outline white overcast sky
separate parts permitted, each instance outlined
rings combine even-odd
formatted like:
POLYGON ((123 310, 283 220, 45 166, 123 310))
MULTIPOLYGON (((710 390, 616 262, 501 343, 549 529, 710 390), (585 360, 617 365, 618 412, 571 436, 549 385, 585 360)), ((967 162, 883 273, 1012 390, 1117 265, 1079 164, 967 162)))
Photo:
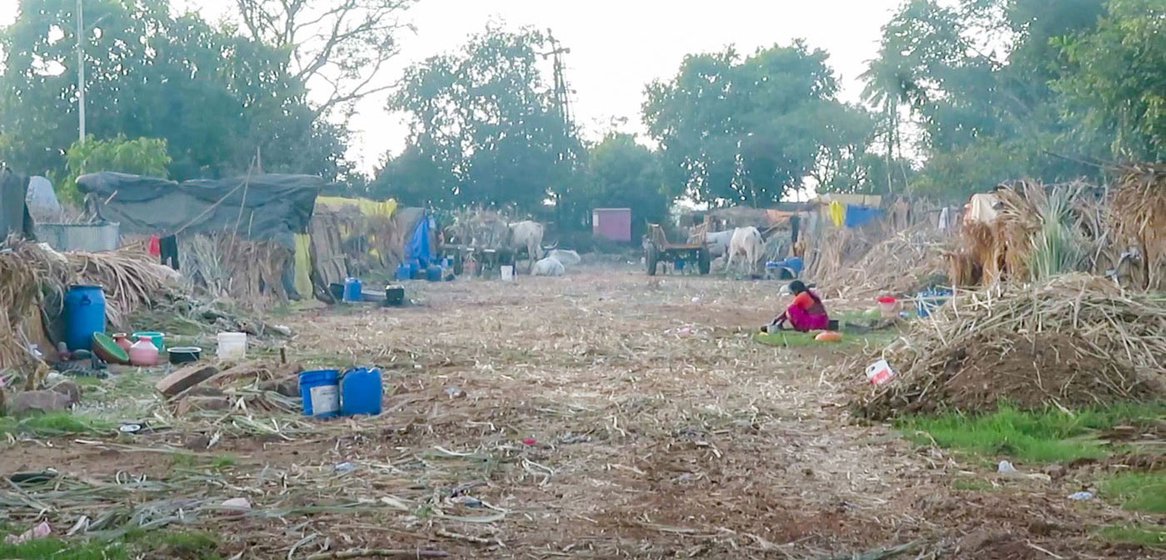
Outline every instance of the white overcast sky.
MULTIPOLYGON (((416 33, 402 38, 402 56, 391 72, 397 74, 408 64, 458 47, 468 35, 483 30, 490 19, 504 21, 510 28, 527 25, 552 30, 563 46, 572 49, 564 60, 576 118, 590 138, 604 132, 613 118, 628 118, 630 132, 642 131, 639 115, 645 85, 653 80, 673 76, 685 54, 718 50, 733 43, 743 54, 775 43, 786 44, 801 36, 812 46, 829 51, 831 64, 844 83, 843 99, 856 102, 862 86, 856 78, 876 52, 881 26, 888 21, 901 0, 422 0, 405 18, 416 26, 416 33)), ((347 125, 355 133, 351 156, 370 172, 386 151, 402 149, 406 131, 400 116, 386 113, 384 95, 362 103, 358 117, 347 125)), ((175 6, 190 5, 209 20, 217 20, 230 14, 233 0, 175 0, 175 6)), ((17 0, 0 0, 0 25, 14 20, 17 0)))

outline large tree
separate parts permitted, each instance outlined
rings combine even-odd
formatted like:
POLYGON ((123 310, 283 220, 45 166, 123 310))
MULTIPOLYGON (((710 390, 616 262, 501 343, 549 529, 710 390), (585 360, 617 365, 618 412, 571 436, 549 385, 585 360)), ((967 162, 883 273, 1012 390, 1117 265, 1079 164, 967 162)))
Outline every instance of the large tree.
POLYGON ((392 98, 389 109, 406 112, 410 117, 408 147, 402 155, 388 161, 373 186, 388 193, 400 192, 429 200, 453 200, 466 205, 515 205, 526 212, 541 213, 546 201, 556 199, 575 179, 577 153, 581 151, 571 123, 565 122, 552 88, 544 76, 539 60, 554 48, 549 35, 528 29, 513 32, 492 26, 484 33, 475 36, 457 52, 432 57, 407 70, 403 88, 392 98), (433 179, 427 194, 416 192, 421 183, 413 172, 433 179))
MULTIPOLYGON (((177 179, 245 172, 258 153, 266 171, 317 173, 332 179, 342 171, 343 133, 320 122, 305 102, 305 84, 284 72, 286 52, 216 29, 194 14, 172 16, 167 2, 137 2, 125 0, 86 0, 85 9, 86 27, 82 36, 86 79, 87 132, 99 140, 121 136, 165 139, 171 156, 170 175, 177 179)), ((0 157, 12 166, 38 173, 64 174, 66 149, 77 139, 77 107, 76 2, 69 0, 20 0, 18 20, 0 32, 4 61, 0 82, 0 157)))
POLYGON ((586 159, 586 176, 563 202, 566 222, 560 225, 570 229, 582 229, 591 227, 592 209, 597 208, 629 208, 632 212, 634 237, 642 233, 646 223, 662 223, 667 217, 671 198, 664 191, 664 182, 658 154, 637 142, 634 136, 622 133, 610 132, 599 142, 589 147, 586 159))
POLYGON ((832 102, 839 86, 827 64, 825 51, 809 49, 803 42, 795 42, 792 46, 764 49, 744 58, 731 48, 722 52, 687 56, 675 78, 650 84, 644 106, 644 119, 652 136, 660 144, 672 193, 715 205, 734 204, 760 205, 779 201, 787 190, 799 188, 818 162, 822 134, 807 116, 820 114, 823 104, 832 102))
POLYGON ((884 113, 888 158, 902 139, 900 117, 909 115, 920 134, 916 152, 926 161, 913 186, 917 192, 943 197, 961 197, 1007 179, 1027 176, 1055 182, 1098 173, 1098 168, 1084 163, 1102 157, 1097 140, 1079 134, 1091 128, 1079 118, 1065 118, 1064 99, 1052 84, 1065 83, 1074 70, 1059 57, 1061 36, 1092 36, 1106 4, 1105 0, 965 0, 955 3, 932 0, 910 0, 885 28, 879 57, 872 61, 866 74, 868 101, 884 113))
POLYGON ((1161 162, 1166 156, 1166 4, 1160 0, 1109 0, 1107 13, 1095 32, 1078 34, 1058 41, 1070 69, 1053 84, 1065 97, 1063 104, 1065 118, 1084 122, 1081 137, 1088 143, 1108 140, 1110 159, 1142 159, 1161 162))

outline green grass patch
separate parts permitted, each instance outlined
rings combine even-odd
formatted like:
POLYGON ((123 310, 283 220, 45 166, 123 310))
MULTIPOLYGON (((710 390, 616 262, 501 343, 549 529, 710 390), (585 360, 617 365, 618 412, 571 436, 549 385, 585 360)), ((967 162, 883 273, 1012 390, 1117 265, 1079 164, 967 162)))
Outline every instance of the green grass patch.
POLYGON ((1166 471, 1154 472, 1132 472, 1115 475, 1101 482, 1100 491, 1102 497, 1111 500, 1120 502, 1123 508, 1127 510, 1161 514, 1166 512, 1166 471))
POLYGON ((899 421, 896 426, 912 440, 920 444, 935 443, 941 447, 993 458, 1006 457, 1028 462, 1045 463, 1069 462, 1079 459, 1100 459, 1106 457, 1112 449, 1094 436, 1095 432, 1126 424, 1141 425, 1148 424, 1166 413, 1166 404, 1124 405, 1101 409, 1087 410, 1072 414, 1055 409, 1034 412, 1020 411, 1004 404, 993 414, 973 416, 952 413, 935 417, 911 417, 899 421))
POLYGON ((781 348, 800 348, 818 346, 825 348, 840 347, 852 348, 867 346, 879 347, 886 346, 900 334, 893 330, 886 330, 859 334, 842 332, 843 339, 839 342, 823 342, 815 340, 818 332, 808 333, 803 333, 795 331, 786 331, 775 333, 758 333, 754 335, 754 341, 764 345, 781 348))
POLYGON ((45 437, 50 437, 67 435, 107 433, 113 430, 113 425, 107 422, 65 412, 52 413, 36 415, 18 419, 10 417, 0 417, 0 433, 19 435, 27 435, 45 437))
POLYGON ((210 534, 195 532, 147 532, 138 530, 129 532, 124 538, 113 542, 93 540, 65 540, 54 538, 39 539, 16 545, 0 544, 0 558, 7 560, 127 560, 145 555, 152 558, 157 557, 179 560, 219 560, 217 541, 210 534))
POLYGON ((84 542, 71 542, 50 538, 32 540, 18 545, 12 545, 0 543, 0 558, 7 560, 127 560, 131 559, 130 552, 124 544, 118 543, 84 542))
POLYGON ((1117 544, 1127 544, 1151 547, 1166 547, 1166 528, 1145 525, 1143 526, 1110 526, 1102 528, 1099 532, 1102 538, 1109 542, 1117 544))

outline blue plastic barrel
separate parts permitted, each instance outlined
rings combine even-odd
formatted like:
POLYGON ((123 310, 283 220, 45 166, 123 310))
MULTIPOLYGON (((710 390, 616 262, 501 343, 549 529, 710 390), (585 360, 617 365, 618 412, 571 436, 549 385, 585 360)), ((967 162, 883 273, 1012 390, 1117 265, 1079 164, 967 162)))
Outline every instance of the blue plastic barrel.
POLYGON ((443 271, 442 267, 435 265, 430 265, 426 270, 426 279, 431 282, 437 282, 441 281, 442 277, 443 271))
POLYGON ((346 278, 344 285, 344 289, 343 300, 346 302, 357 302, 362 301, 362 284, 360 280, 356 278, 346 278))
POLYGON ((339 370, 316 370, 302 372, 299 377, 303 411, 304 415, 318 418, 335 417, 340 411, 339 388, 339 382, 340 374, 339 370))
POLYGON ((64 298, 65 332, 65 343, 70 351, 92 350, 92 337, 94 333, 105 333, 106 317, 106 302, 103 290, 100 286, 82 285, 72 285, 68 290, 64 298))
POLYGON ((383 387, 383 379, 380 370, 375 368, 354 368, 347 371, 343 376, 340 381, 341 413, 346 416, 357 415, 379 415, 382 411, 383 387))

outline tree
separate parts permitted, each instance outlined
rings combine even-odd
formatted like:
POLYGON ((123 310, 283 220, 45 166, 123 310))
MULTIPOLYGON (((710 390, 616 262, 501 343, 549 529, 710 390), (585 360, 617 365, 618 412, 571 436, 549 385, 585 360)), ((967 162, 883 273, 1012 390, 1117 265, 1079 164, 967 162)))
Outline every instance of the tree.
POLYGON ((76 183, 77 178, 84 174, 106 171, 128 173, 165 178, 171 159, 167 152, 167 145, 165 139, 138 138, 134 141, 120 135, 110 140, 95 140, 92 136, 88 136, 85 141, 77 141, 66 151, 67 174, 62 184, 62 197, 75 202, 81 202, 76 183))
MULTIPOLYGON (((330 179, 344 170, 341 160, 345 137, 340 129, 321 123, 305 103, 306 86, 283 72, 281 51, 216 29, 195 15, 172 16, 167 2, 126 2, 122 0, 87 0, 85 4, 87 27, 83 37, 86 77, 87 131, 97 139, 146 137, 166 139, 171 157, 170 175, 179 180, 245 172, 258 153, 267 171, 318 173, 330 179)), ((22 0, 18 19, 0 33, 4 62, 0 80, 0 157, 19 169, 62 175, 65 170, 65 151, 77 137, 77 73, 75 17, 76 2, 69 0, 22 0)))
POLYGON ((818 135, 806 115, 819 113, 822 104, 833 100, 839 85, 826 63, 827 54, 820 50, 811 51, 800 41, 791 46, 763 49, 743 59, 732 47, 722 52, 687 56, 675 78, 649 85, 643 111, 650 134, 661 144, 667 181, 674 186, 669 194, 689 196, 698 201, 716 204, 762 204, 779 201, 787 190, 798 188, 815 165, 819 152, 818 135))
POLYGON ((1054 82, 1055 89, 1064 95, 1064 117, 1082 121, 1082 136, 1096 138, 1098 134, 1110 138, 1108 155, 1114 159, 1136 159, 1159 161, 1166 157, 1166 4, 1158 0, 1109 0, 1107 13, 1095 32, 1068 37, 1058 43, 1072 70, 1054 82))
POLYGON ((580 145, 575 137, 573 124, 565 122, 538 64, 540 56, 552 50, 550 36, 527 28, 513 33, 492 26, 456 52, 433 57, 406 70, 404 86, 392 99, 389 108, 410 114, 409 146, 401 157, 389 163, 377 184, 422 185, 425 181, 399 173, 417 173, 437 180, 429 184, 430 193, 414 195, 431 200, 454 200, 467 205, 494 205, 513 204, 525 211, 539 214, 547 201, 567 190, 566 185, 574 177, 580 145))
POLYGON ((882 111, 886 160, 899 153, 903 114, 914 120, 921 132, 918 150, 926 161, 911 187, 918 192, 960 198, 1008 178, 1028 177, 1057 182, 1098 172, 1081 163, 1097 146, 1072 137, 1080 124, 1061 115, 1062 100, 1050 85, 1064 76, 1068 66, 1056 60, 1056 37, 1092 33, 1106 0, 962 0, 957 6, 932 0, 910 0, 885 28, 879 57, 872 62, 867 73, 867 102, 882 111))
POLYGON ((608 134, 598 143, 590 147, 587 155, 586 180, 565 202, 567 209, 564 213, 570 221, 563 224, 567 229, 589 227, 593 208, 628 208, 632 210, 634 236, 641 234, 645 223, 661 223, 667 218, 670 198, 664 191, 663 177, 658 155, 648 148, 636 142, 635 137, 629 134, 613 132, 608 134))
POLYGON ((310 84, 326 92, 321 100, 314 105, 314 118, 338 109, 344 117, 351 117, 356 102, 370 95, 385 91, 394 85, 383 82, 386 66, 399 52, 398 35, 409 28, 399 18, 416 0, 235 0, 245 30, 252 41, 270 46, 289 54, 281 60, 281 71, 296 81, 310 84))

